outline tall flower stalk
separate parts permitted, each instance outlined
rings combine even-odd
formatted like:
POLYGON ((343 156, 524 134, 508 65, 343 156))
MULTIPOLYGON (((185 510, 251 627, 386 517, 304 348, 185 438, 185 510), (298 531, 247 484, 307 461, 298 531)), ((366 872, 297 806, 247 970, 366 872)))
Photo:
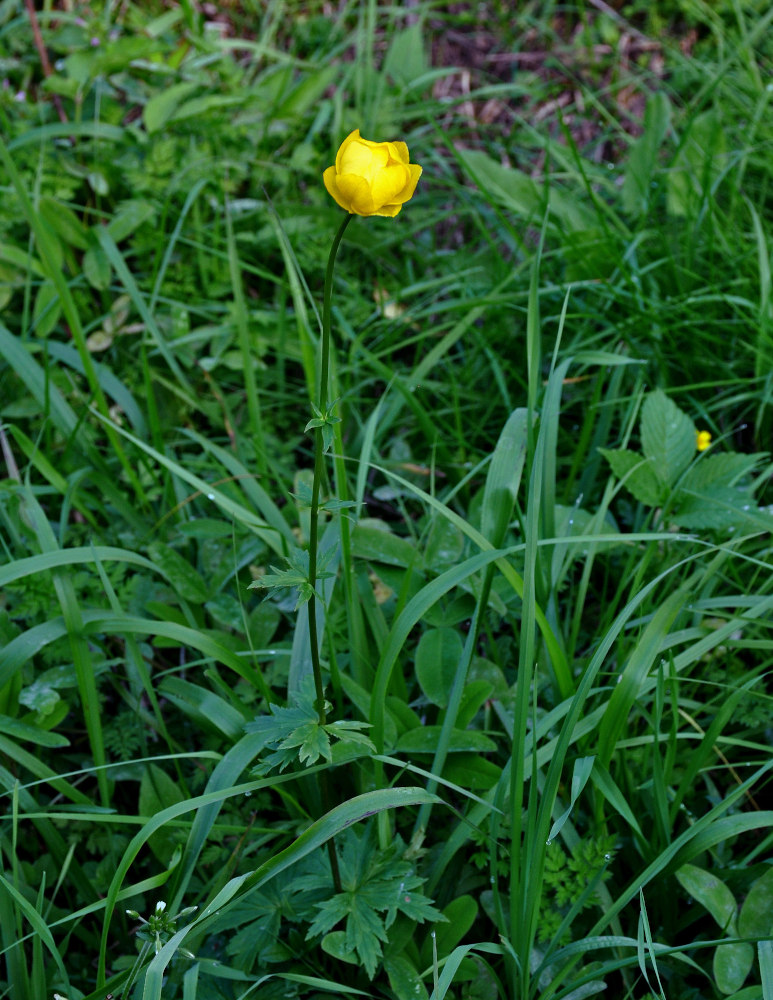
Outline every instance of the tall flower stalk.
MULTIPOLYGON (((319 725, 325 727, 327 718, 320 652, 321 639, 317 613, 317 583, 319 571, 319 538, 320 496, 325 473, 325 455, 334 441, 332 427, 341 419, 333 415, 335 404, 329 402, 332 311, 332 291, 335 261, 342 238, 353 215, 395 217, 414 192, 423 168, 410 162, 407 146, 400 141, 378 143, 360 138, 359 130, 355 130, 343 142, 337 153, 335 165, 325 170, 323 179, 328 192, 347 213, 340 225, 331 245, 325 275, 317 402, 313 405, 314 415, 305 428, 314 432, 314 462, 310 511, 308 563, 308 585, 310 596, 308 611, 310 651, 319 725)), ((335 847, 331 838, 327 843, 335 890, 341 892, 341 883, 335 847)), ((320 790, 325 811, 330 811, 331 805, 327 771, 320 772, 320 790)))
POLYGON ((308 578, 311 594, 308 611, 312 666, 316 697, 316 704, 320 725, 326 725, 324 689, 319 651, 320 642, 315 594, 318 574, 318 543, 320 494, 324 473, 324 456, 333 441, 332 427, 338 420, 328 399, 332 314, 332 287, 335 261, 341 240, 353 215, 395 217, 414 193, 422 171, 420 166, 411 162, 406 144, 400 141, 374 142, 361 137, 358 129, 346 136, 337 153, 335 164, 324 171, 323 178, 326 189, 347 214, 341 223, 331 246, 325 275, 318 394, 313 416, 305 430, 314 430, 314 464, 310 513, 308 578))
POLYGON ((319 650, 319 641, 315 590, 317 581, 317 567, 320 489, 324 477, 325 427, 334 419, 327 415, 331 340, 332 310, 332 286, 335 261, 340 243, 352 216, 350 213, 343 219, 331 246, 326 269, 323 299, 323 309, 318 392, 318 403, 315 408, 317 416, 306 426, 314 428, 314 463, 310 515, 309 540, 309 582, 312 592, 308 608, 308 615, 312 666, 320 725, 326 725, 325 701, 319 650))

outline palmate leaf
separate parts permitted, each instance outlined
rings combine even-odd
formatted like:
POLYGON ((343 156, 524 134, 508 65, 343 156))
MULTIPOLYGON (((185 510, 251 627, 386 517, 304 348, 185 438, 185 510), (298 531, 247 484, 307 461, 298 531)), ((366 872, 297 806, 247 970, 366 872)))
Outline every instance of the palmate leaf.
POLYGON ((386 942, 388 937, 382 921, 374 910, 361 898, 352 893, 350 900, 350 911, 346 921, 346 944, 349 950, 355 950, 360 958, 370 979, 374 977, 378 963, 382 956, 381 942, 386 942))
POLYGON ((356 952, 371 980, 374 976, 382 953, 381 943, 388 940, 383 922, 376 912, 355 892, 339 894, 317 905, 319 911, 310 927, 307 938, 327 933, 345 918, 345 947, 348 952, 356 952))
POLYGON ((302 764, 314 764, 321 755, 329 762, 332 758, 329 736, 317 720, 305 723, 294 730, 280 745, 278 749, 281 751, 299 748, 298 758, 302 764))
MULTIPOLYGON (((429 898, 417 891, 425 881, 413 872, 412 864, 404 858, 405 845, 399 836, 386 851, 379 850, 367 830, 361 837, 350 829, 342 838, 343 847, 339 860, 340 879, 343 891, 316 905, 318 911, 309 928, 307 939, 326 934, 345 920, 344 946, 347 952, 355 953, 372 980, 382 955, 382 943, 388 940, 387 931, 399 912, 418 922, 446 920, 429 898)), ((332 889, 332 876, 326 872, 324 876, 318 873, 298 879, 301 889, 318 889, 328 886, 332 889)))
POLYGON ((319 505, 319 510, 329 513, 335 513, 339 511, 356 507, 356 501, 351 501, 341 500, 334 497, 331 497, 319 505))
MULTIPOLYGON (((317 913, 311 924, 307 935, 307 939, 318 935, 325 934, 347 917, 350 911, 350 893, 341 893, 327 900, 317 903, 317 913)), ((329 879, 325 879, 326 884, 329 879)))
POLYGON ((304 763, 314 764, 321 755, 330 760, 329 740, 319 724, 319 714, 315 705, 315 692, 313 679, 308 677, 293 697, 291 706, 285 707, 274 704, 269 705, 271 714, 259 717, 245 726, 245 732, 259 734, 262 738, 262 746, 273 751, 258 764, 253 773, 264 774, 277 766, 282 770, 299 759, 304 763))
MULTIPOLYGON (((309 578, 309 554, 306 550, 296 549, 287 558, 288 568, 284 570, 271 565, 271 573, 267 574, 250 584, 248 589, 290 589, 297 588, 298 596, 295 609, 307 602, 315 595, 321 601, 323 600, 318 591, 312 587, 309 578)), ((331 549, 319 554, 316 576, 317 581, 333 576, 332 572, 326 572, 326 567, 335 552, 331 549)))
POLYGON ((325 724, 324 729, 332 736, 343 742, 349 742, 367 746, 375 752, 375 746, 371 740, 363 733, 358 730, 372 728, 370 723, 359 722, 344 720, 340 720, 325 724))
POLYGON ((385 919, 385 926, 389 928, 396 918, 398 913, 402 914, 419 923, 426 921, 437 921, 445 919, 434 906, 431 899, 415 890, 422 885, 424 880, 416 876, 406 877, 404 884, 397 894, 393 904, 389 906, 385 919))
MULTIPOLYGON (((245 725, 245 732, 259 734, 262 738, 262 747, 271 751, 255 768, 253 773, 263 775, 278 766, 281 771, 296 761, 309 766, 315 764, 321 757, 330 763, 333 759, 331 738, 343 742, 358 743, 375 752, 374 744, 359 730, 370 727, 368 723, 348 721, 334 721, 321 726, 316 705, 316 695, 313 678, 309 675, 294 696, 291 705, 287 707, 270 704, 270 715, 263 715, 245 725)), ((327 712, 331 707, 327 701, 324 706, 327 712)))

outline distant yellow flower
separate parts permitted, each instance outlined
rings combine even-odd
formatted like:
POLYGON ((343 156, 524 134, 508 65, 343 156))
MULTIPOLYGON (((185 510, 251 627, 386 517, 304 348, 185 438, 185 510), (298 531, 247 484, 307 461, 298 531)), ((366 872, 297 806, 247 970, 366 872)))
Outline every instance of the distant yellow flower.
POLYGON ((705 430, 696 431, 696 446, 697 450, 702 452, 710 446, 712 436, 710 432, 705 430))
POLYGON ((375 215, 393 217, 399 213, 402 207, 413 195, 422 170, 419 165, 410 163, 407 145, 402 141, 374 142, 361 138, 358 130, 354 130, 343 142, 338 151, 335 164, 324 171, 323 178, 326 189, 339 205, 350 213, 365 216, 375 215))

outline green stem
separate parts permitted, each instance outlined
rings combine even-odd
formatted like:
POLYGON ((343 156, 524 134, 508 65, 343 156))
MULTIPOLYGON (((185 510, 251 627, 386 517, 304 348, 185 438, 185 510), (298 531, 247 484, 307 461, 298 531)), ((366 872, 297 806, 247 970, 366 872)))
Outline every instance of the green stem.
MULTIPOLYGON (((352 218, 352 214, 346 214, 332 243, 326 270, 323 299, 322 334, 318 392, 318 411, 323 414, 327 408, 332 316, 332 286, 335 258, 345 230, 352 218)), ((309 533, 309 582, 312 589, 316 589, 317 575, 317 559, 319 516, 319 499, 322 479, 324 474, 324 455, 323 428, 316 426, 314 437, 315 450, 309 533)), ((312 665, 320 724, 325 725, 326 719, 319 648, 316 608, 316 598, 312 595, 309 604, 309 627, 312 665)))
MULTIPOLYGON (((322 434, 322 428, 318 427, 314 431, 315 453, 309 535, 309 582, 313 590, 316 588, 320 482, 324 474, 324 456, 322 434)), ((311 657, 316 696, 316 707, 318 712, 320 725, 326 725, 325 703, 319 649, 318 628, 316 608, 316 595, 312 594, 308 607, 309 630, 311 649, 311 657)))
MULTIPOLYGON (((348 213, 341 224, 332 244, 326 270, 323 298, 322 334, 318 392, 318 410, 322 415, 327 409, 332 315, 332 286, 335 258, 345 230, 353 216, 348 213)), ((312 590, 316 590, 320 490, 324 472, 324 451, 323 428, 318 426, 314 430, 314 464, 309 534, 309 582, 312 590)), ((319 650, 316 597, 313 592, 308 605, 308 616, 311 658, 316 694, 316 704, 320 725, 326 725, 325 701, 319 650)), ((334 843, 332 838, 327 844, 336 891, 341 892, 341 883, 334 843)), ((320 776, 320 787, 325 813, 331 809, 327 772, 321 771, 320 776)))
POLYGON ((322 335, 319 396, 319 405, 322 410, 327 406, 331 333, 332 317, 332 281, 335 261, 339 245, 347 227, 354 215, 347 214, 340 226, 333 241, 328 260, 326 271, 323 300, 322 335))

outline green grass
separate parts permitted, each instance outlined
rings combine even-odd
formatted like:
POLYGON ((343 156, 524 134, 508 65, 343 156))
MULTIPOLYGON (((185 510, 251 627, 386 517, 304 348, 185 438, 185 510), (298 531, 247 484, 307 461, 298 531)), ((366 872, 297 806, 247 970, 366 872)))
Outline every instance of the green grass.
POLYGON ((557 3, 392 6, 307 3, 220 5, 213 24, 195 5, 95 5, 76 16, 46 4, 37 14, 53 70, 46 80, 24 3, 10 0, 0 13, 0 441, 0 997, 147 1000, 368 996, 394 1000, 547 1000, 583 996, 763 1000, 773 995, 771 735, 771 412, 771 13, 765 2, 557 3), (353 218, 339 251, 332 285, 331 448, 319 461, 307 425, 318 397, 325 264, 342 217, 320 180, 352 128, 375 140, 404 138, 424 174, 398 219, 353 218), (308 548, 315 538, 318 599, 309 623, 308 548), (316 464, 321 506, 317 533, 309 501, 316 464), (314 634, 327 705, 315 697, 314 634), (696 430, 711 432, 711 448, 695 450, 696 430))

